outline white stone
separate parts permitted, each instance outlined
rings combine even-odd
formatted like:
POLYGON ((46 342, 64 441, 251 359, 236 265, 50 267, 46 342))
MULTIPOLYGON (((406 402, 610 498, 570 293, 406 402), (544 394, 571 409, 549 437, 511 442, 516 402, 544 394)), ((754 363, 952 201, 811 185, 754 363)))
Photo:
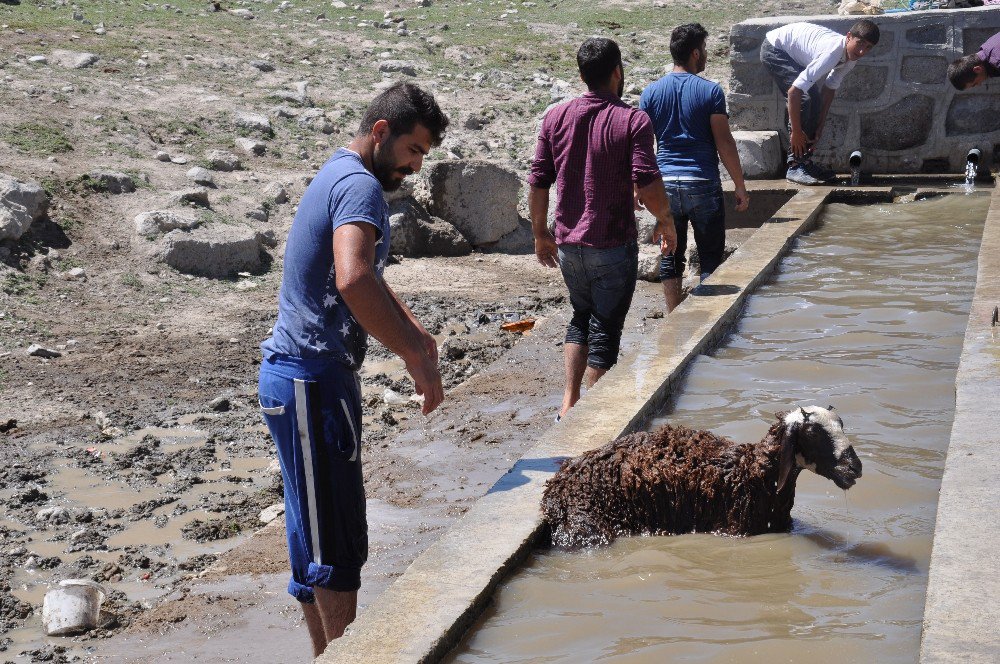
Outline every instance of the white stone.
POLYGON ((736 142, 741 164, 745 177, 749 179, 764 179, 777 177, 783 169, 785 164, 777 131, 733 131, 733 136, 736 142))
POLYGON ((207 185, 214 185, 214 177, 210 171, 202 167, 197 166, 190 169, 186 174, 188 178, 198 184, 207 185))
POLYGON ((241 271, 257 272, 263 265, 263 250, 259 237, 251 229, 244 227, 219 226, 186 232, 178 230, 172 231, 165 236, 158 254, 163 261, 183 273, 216 278, 229 277, 241 271))
POLYGON ((152 236, 168 232, 177 229, 189 230, 199 226, 199 220, 193 216, 183 215, 176 212, 165 210, 143 212, 135 217, 134 222, 137 233, 144 236, 152 236))
POLYGON ((259 521, 263 524, 267 524, 284 514, 285 510, 285 507, 283 503, 276 503, 262 510, 259 514, 259 521))
POLYGON ((60 49, 56 49, 51 55, 52 60, 61 67, 73 69, 79 69, 88 67, 98 62, 100 58, 93 53, 79 52, 60 49))
POLYGON ((46 211, 48 203, 47 195, 42 187, 34 182, 23 182, 0 172, 0 240, 13 239, 18 240, 33 222, 43 217, 46 211))
POLYGON ((428 211, 456 227, 474 247, 494 243, 518 228, 519 220, 517 210, 522 182, 515 172, 490 162, 467 160, 457 160, 435 163, 429 170, 425 181, 429 197, 428 211))

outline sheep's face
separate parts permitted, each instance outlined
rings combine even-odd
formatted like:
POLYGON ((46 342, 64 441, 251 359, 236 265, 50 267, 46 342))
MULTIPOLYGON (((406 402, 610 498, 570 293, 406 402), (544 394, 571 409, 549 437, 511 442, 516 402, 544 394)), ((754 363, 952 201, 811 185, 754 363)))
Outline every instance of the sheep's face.
POLYGON ((785 456, 793 458, 797 467, 807 469, 831 480, 840 488, 846 490, 853 486, 862 474, 862 463, 845 435, 841 418, 831 408, 827 409, 815 406, 809 406, 792 411, 784 416, 786 443, 785 456))

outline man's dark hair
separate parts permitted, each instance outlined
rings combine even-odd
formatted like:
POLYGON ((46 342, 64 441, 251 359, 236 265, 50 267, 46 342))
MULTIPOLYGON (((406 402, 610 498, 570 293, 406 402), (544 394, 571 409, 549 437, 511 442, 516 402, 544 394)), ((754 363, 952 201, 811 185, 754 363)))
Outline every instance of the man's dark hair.
POLYGON ((866 19, 862 19, 854 24, 848 33, 858 39, 861 39, 870 43, 874 46, 878 44, 880 37, 880 31, 878 27, 873 21, 866 19))
POLYGON ((376 122, 383 120, 387 120, 392 135, 397 136, 410 133, 417 124, 423 125, 431 133, 433 146, 440 145, 449 124, 448 118, 440 109, 433 96, 416 85, 405 82, 400 82, 393 85, 377 96, 368 107, 361 121, 357 135, 364 136, 371 132, 376 122))
POLYGON ((675 64, 683 66, 687 63, 694 49, 704 49, 708 33, 706 29, 699 23, 691 23, 676 27, 671 34, 670 45, 670 52, 675 64))
POLYGON ((616 42, 610 39, 594 37, 587 40, 582 44, 577 54, 577 60, 580 73, 589 90, 594 90, 607 85, 615 69, 622 64, 621 52, 616 42))
POLYGON ((952 62, 949 66, 947 72, 948 79, 956 89, 963 90, 976 79, 976 73, 973 68, 985 64, 979 57, 978 53, 967 55, 952 62))

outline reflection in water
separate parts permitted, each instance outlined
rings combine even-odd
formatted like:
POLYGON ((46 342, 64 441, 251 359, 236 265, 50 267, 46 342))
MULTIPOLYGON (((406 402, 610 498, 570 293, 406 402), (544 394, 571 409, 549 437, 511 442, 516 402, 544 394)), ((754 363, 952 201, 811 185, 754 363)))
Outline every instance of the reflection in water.
POLYGON ((758 441, 777 412, 799 404, 835 405, 864 464, 864 477, 846 494, 808 471, 799 478, 792 534, 738 539, 699 535, 623 539, 606 548, 579 552, 541 551, 499 593, 493 610, 452 658, 458 662, 646 661, 749 662, 914 662, 917 654, 937 496, 953 415, 955 374, 975 278, 976 258, 988 198, 955 195, 926 201, 865 207, 829 205, 819 230, 801 239, 770 284, 749 299, 745 316, 720 350, 696 360, 672 406, 660 420, 705 429, 743 441, 758 441))

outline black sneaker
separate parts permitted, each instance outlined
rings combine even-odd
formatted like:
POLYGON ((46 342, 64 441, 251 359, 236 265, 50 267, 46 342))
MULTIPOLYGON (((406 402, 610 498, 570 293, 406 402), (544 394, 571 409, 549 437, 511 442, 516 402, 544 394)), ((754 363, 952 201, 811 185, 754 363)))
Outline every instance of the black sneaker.
POLYGON ((804 164, 798 163, 794 163, 789 165, 786 175, 786 179, 794 183, 804 185, 815 185, 822 184, 820 180, 809 173, 804 164))
POLYGON ((810 160, 804 164, 804 166, 807 172, 821 182, 829 182, 836 179, 836 173, 832 170, 818 164, 810 160))

